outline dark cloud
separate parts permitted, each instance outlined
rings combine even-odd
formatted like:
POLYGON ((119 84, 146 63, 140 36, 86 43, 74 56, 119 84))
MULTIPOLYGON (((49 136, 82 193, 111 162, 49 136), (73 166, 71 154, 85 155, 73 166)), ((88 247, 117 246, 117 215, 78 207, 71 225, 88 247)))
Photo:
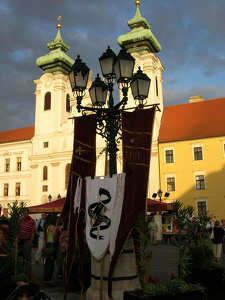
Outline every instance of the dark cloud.
POLYGON ((222 94, 224 99, 225 97, 225 85, 224 87, 220 87, 213 85, 215 86, 210 86, 204 87, 200 86, 196 86, 190 89, 185 90, 179 89, 173 89, 165 88, 165 92, 167 97, 167 103, 164 105, 170 105, 174 104, 187 103, 189 99, 190 96, 197 95, 202 95, 204 100, 213 99, 223 97, 221 96, 222 94))
MULTIPOLYGON (((46 43, 53 39, 56 34, 56 15, 62 15, 62 35, 65 41, 70 47, 68 54, 72 57, 80 53, 82 57, 93 70, 95 74, 99 71, 98 58, 109 44, 117 51, 119 50, 116 40, 118 36, 128 31, 127 22, 135 13, 134 1, 127 1, 115 0, 111 1, 101 0, 85 0, 81 1, 67 0, 47 0, 43 1, 17 0, 1 0, 0 7, 0 22, 1 30, 0 34, 1 48, 0 63, 1 67, 0 78, 0 102, 1 106, 0 115, 0 130, 4 130, 32 125, 34 121, 34 97, 33 93, 34 87, 32 81, 41 75, 41 70, 35 66, 36 58, 47 53, 46 43)), ((162 1, 154 0, 141 0, 141 12, 151 24, 151 29, 162 45, 163 49, 159 56, 165 68, 164 77, 164 101, 166 105, 183 102, 191 93, 203 93, 205 98, 213 98, 225 95, 225 89, 221 86, 225 71, 225 57, 224 53, 225 43, 225 20, 224 16, 225 6, 225 0, 212 1, 208 0, 189 1, 181 0, 166 0, 162 1), (196 88, 196 76, 192 76, 197 68, 201 75, 196 88), (180 88, 182 81, 185 88, 180 88), (219 75, 221 82, 217 83, 219 75)))

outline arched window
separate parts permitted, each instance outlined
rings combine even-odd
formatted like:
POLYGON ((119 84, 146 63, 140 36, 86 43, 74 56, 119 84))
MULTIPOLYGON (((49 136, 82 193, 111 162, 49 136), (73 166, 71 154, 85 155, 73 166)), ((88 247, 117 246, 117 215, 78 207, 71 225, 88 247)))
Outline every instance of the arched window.
POLYGON ((159 96, 158 89, 158 80, 156 76, 155 80, 156 88, 156 96, 159 96))
POLYGON ((70 112, 70 97, 68 93, 66 96, 66 112, 70 112))
POLYGON ((69 188, 68 187, 69 179, 70 172, 71 164, 67 164, 65 168, 65 189, 69 188))
POLYGON ((51 108, 51 93, 49 92, 48 91, 45 95, 44 106, 44 110, 50 110, 51 108))
POLYGON ((47 180, 48 178, 48 170, 47 166, 44 166, 43 169, 43 180, 47 180))

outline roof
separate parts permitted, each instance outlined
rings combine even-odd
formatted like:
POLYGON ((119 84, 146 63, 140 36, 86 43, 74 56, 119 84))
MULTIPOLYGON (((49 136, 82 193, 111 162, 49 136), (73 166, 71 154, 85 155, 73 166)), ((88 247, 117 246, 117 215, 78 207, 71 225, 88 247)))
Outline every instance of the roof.
POLYGON ((65 53, 69 50, 69 46, 62 40, 60 29, 61 29, 61 25, 57 24, 57 33, 55 39, 47 44, 49 51, 50 52, 45 55, 40 57, 36 59, 36 65, 42 69, 43 71, 55 74, 59 74, 61 73, 68 74, 70 71, 73 64, 74 64, 74 60, 65 53))
POLYGON ((6 143, 11 142, 22 141, 31 139, 34 135, 34 126, 30 126, 30 127, 21 128, 12 130, 4 131, 0 132, 0 143, 6 143))
POLYGON ((130 20, 128 22, 128 26, 130 27, 131 31, 127 33, 120 36, 117 40, 118 44, 122 47, 124 47, 129 50, 130 53, 143 51, 152 52, 158 52, 161 50, 161 46, 156 38, 150 29, 150 25, 147 20, 143 17, 142 16, 139 9, 139 6, 137 6, 136 13, 134 17, 130 20))
POLYGON ((37 213, 58 213, 62 212, 62 211, 66 198, 61 198, 44 204, 43 204, 27 207, 29 208, 29 212, 30 214, 37 213))
POLYGON ((225 136, 225 98, 216 98, 218 99, 204 100, 200 102, 192 103, 181 104, 172 106, 165 107, 163 113, 161 125, 159 135, 159 143, 178 141, 197 139, 212 137, 225 136))

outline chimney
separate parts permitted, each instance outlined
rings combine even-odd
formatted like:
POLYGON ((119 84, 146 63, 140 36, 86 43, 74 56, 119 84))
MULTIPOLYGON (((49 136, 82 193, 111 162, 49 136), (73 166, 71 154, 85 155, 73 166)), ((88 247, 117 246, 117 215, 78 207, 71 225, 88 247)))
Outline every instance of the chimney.
POLYGON ((194 103, 204 101, 203 97, 200 93, 199 95, 194 95, 189 97, 189 103, 194 103))

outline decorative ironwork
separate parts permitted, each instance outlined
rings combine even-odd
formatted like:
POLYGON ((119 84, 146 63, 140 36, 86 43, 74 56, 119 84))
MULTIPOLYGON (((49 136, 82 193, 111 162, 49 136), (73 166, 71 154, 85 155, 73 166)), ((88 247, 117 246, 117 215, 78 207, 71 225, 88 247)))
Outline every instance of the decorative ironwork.
POLYGON ((89 90, 92 102, 92 106, 83 106, 82 102, 87 84, 89 72, 89 69, 79 56, 77 57, 69 75, 72 91, 75 93, 77 102, 77 111, 85 115, 89 112, 95 114, 97 121, 96 133, 106 140, 107 153, 109 154, 109 168, 111 176, 117 172, 117 155, 118 147, 121 137, 121 112, 128 109, 133 109, 135 108, 125 108, 128 101, 128 88, 131 86, 132 93, 135 100, 140 101, 135 109, 142 109, 145 106, 156 106, 159 111, 158 104, 150 105, 145 105, 145 100, 148 96, 149 87, 151 81, 146 74, 143 73, 140 68, 136 74, 133 74, 135 62, 133 57, 122 48, 117 56, 108 46, 108 48, 99 59, 100 64, 103 76, 106 80, 102 81, 98 74, 96 78, 93 82, 89 90), (116 81, 123 94, 122 100, 118 103, 114 104, 113 92, 114 88, 114 84, 116 81), (108 98, 106 104, 107 93, 108 91, 108 98))

